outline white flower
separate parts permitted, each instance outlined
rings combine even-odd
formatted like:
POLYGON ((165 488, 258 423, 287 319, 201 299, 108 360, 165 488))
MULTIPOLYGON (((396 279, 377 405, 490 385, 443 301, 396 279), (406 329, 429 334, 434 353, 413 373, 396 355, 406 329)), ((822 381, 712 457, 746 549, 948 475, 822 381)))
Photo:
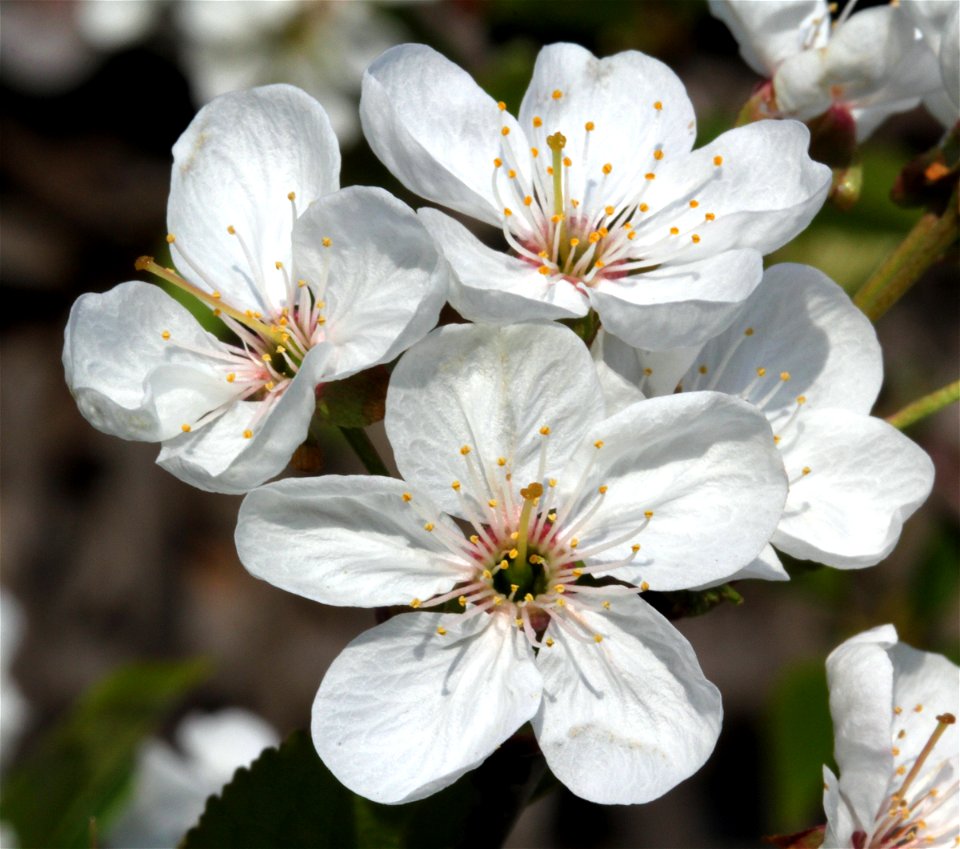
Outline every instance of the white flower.
MULTIPOLYGON (((787 471, 790 488, 783 515, 771 543, 794 557, 815 560, 841 569, 871 566, 888 555, 896 544, 904 521, 925 501, 933 483, 933 465, 926 453, 891 425, 868 415, 882 384, 882 356, 871 324, 837 284, 812 267, 784 263, 768 270, 762 283, 727 330, 700 348, 660 353, 637 351, 606 334, 596 350, 612 368, 648 395, 672 394, 679 385, 685 391, 705 389, 733 394, 757 406, 770 422, 787 471)), ((787 578, 772 551, 766 551, 764 561, 742 577, 787 578)))
POLYGON ((148 741, 140 749, 133 778, 132 797, 123 813, 109 831, 109 844, 126 849, 172 847, 177 845, 202 814, 208 797, 219 792, 233 777, 238 768, 247 766, 259 756, 263 750, 279 743, 277 732, 261 718, 245 710, 233 708, 210 714, 190 714, 181 721, 175 732, 176 749, 158 739, 148 741))
POLYGON ((237 339, 224 343, 205 331, 187 310, 156 287, 138 282, 124 283, 106 293, 85 295, 75 303, 67 326, 63 358, 68 383, 84 416, 99 430, 129 439, 162 442, 159 463, 183 480, 202 488, 226 492, 245 491, 280 472, 305 436, 315 407, 315 387, 390 360, 432 328, 446 294, 446 267, 414 213, 383 190, 359 187, 338 191, 340 157, 336 141, 320 104, 296 88, 280 85, 225 96, 202 109, 175 146, 168 220, 172 253, 182 275, 144 259, 137 265, 180 287, 211 308, 237 339))
POLYGON ((323 761, 348 788, 377 801, 397 804, 430 795, 476 766, 525 722, 531 721, 550 769, 568 787, 583 798, 605 803, 639 803, 658 797, 699 768, 714 747, 721 721, 720 694, 703 676, 689 643, 637 595, 638 590, 685 588, 729 575, 757 554, 777 520, 784 496, 783 474, 765 420, 743 403, 715 393, 643 401, 606 416, 600 385, 583 343, 565 327, 521 324, 501 329, 462 325, 440 328, 403 356, 392 375, 387 401, 386 427, 405 481, 366 477, 285 480, 250 492, 241 508, 236 540, 241 559, 253 575, 324 604, 369 606, 406 604, 423 609, 448 604, 456 611, 400 614, 355 639, 329 668, 313 706, 313 738, 323 761), (632 585, 594 579, 605 575, 631 581, 632 585))
POLYGON ((7 764, 26 722, 28 710, 26 701, 10 670, 23 635, 24 625, 24 614, 16 598, 3 590, 0 594, 0 691, 3 695, 0 699, 0 766, 7 764))
POLYGON ((710 11, 727 25, 738 42, 742 57, 756 72, 772 80, 776 115, 808 121, 837 106, 855 121, 857 142, 866 139, 888 116, 914 108, 924 95, 938 88, 939 76, 928 46, 920 38, 908 16, 894 4, 866 9, 850 16, 857 0, 849 0, 837 21, 831 22, 830 7, 825 0, 709 0, 710 11))
POLYGON ((960 668, 941 655, 919 651, 901 643, 892 624, 861 633, 840 645, 826 660, 835 738, 835 758, 841 774, 839 780, 824 766, 824 807, 828 822, 823 845, 827 849, 883 849, 921 847, 943 848, 960 846, 960 789, 958 785, 958 736, 956 724, 960 686, 960 668))
POLYGON ((949 129, 960 119, 960 5, 954 0, 901 0, 901 8, 922 34, 925 42, 936 57, 939 65, 943 87, 924 97, 924 106, 949 129))
POLYGON ((765 122, 733 130, 694 153, 695 115, 680 79, 661 62, 631 50, 600 61, 578 45, 556 44, 541 50, 517 119, 481 90, 464 71, 425 45, 404 45, 390 49, 367 69, 362 85, 361 118, 368 142, 387 167, 410 189, 431 200, 501 228, 511 253, 488 249, 457 221, 431 208, 419 212, 452 266, 457 280, 450 301, 467 319, 496 323, 583 316, 593 306, 605 324, 633 344, 661 349, 697 343, 722 330, 761 277, 761 256, 800 233, 822 204, 830 183, 830 171, 807 157, 808 131, 798 124, 765 122))

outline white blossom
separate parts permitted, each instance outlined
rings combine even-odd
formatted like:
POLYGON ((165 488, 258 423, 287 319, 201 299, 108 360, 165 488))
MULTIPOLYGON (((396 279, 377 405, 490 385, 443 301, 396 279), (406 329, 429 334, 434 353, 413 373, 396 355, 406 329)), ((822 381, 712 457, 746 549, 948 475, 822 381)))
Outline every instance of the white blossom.
MULTIPOLYGON (((873 326, 837 284, 812 267, 784 263, 767 270, 763 283, 744 305, 728 330, 698 348, 655 353, 636 350, 606 334, 594 350, 615 371, 648 396, 703 390, 729 393, 755 405, 769 420, 786 469, 790 488, 782 518, 771 540, 774 546, 795 557, 815 560, 839 568, 859 568, 873 565, 888 555, 896 544, 904 521, 924 502, 932 487, 934 467, 926 453, 892 426, 869 414, 882 384, 882 357, 873 326)), ((787 578, 772 549, 765 552, 764 560, 739 577, 787 578)))
POLYGON ((202 488, 227 492, 244 491, 279 473, 305 437, 315 406, 315 387, 392 359, 433 327, 446 294, 446 267, 413 212, 382 189, 355 187, 338 191, 340 158, 337 143, 323 109, 312 98, 294 87, 279 85, 224 96, 203 108, 175 145, 167 237, 179 274, 144 257, 137 266, 184 290, 213 311, 236 338, 225 343, 202 328, 189 311, 158 288, 141 282, 126 282, 104 294, 86 294, 75 303, 66 329, 63 359, 68 383, 84 416, 98 429, 128 439, 162 442, 159 463, 185 481, 202 488))
POLYGON ((593 306, 607 325, 633 344, 663 349, 700 342, 722 330, 761 277, 761 255, 787 242, 805 227, 822 204, 830 183, 830 170, 808 159, 808 130, 796 123, 763 122, 733 130, 693 152, 696 129, 694 112, 680 79, 661 62, 631 50, 600 60, 574 44, 555 44, 541 50, 517 118, 478 87, 469 75, 426 45, 402 45, 385 52, 364 74, 360 115, 369 145, 402 183, 425 198, 502 229, 508 252, 488 248, 452 217, 431 208, 419 212, 454 270, 451 304, 466 318, 497 324, 582 316, 593 306))
POLYGON ((241 560, 252 573, 279 587, 327 604, 369 606, 408 604, 418 612, 398 615, 354 640, 330 667, 318 692, 313 711, 313 739, 324 762, 345 786, 378 802, 401 803, 431 795, 477 765, 526 721, 530 721, 552 772, 578 796, 603 803, 637 803, 655 799, 700 767, 714 746, 721 722, 720 694, 704 677, 686 640, 636 594, 642 591, 686 588, 730 575, 757 555, 780 516, 785 490, 783 473, 764 418, 738 400, 715 393, 640 401, 610 414, 587 350, 572 332, 551 324, 503 327, 447 326, 434 332, 403 356, 392 375, 385 424, 404 481, 368 476, 286 480, 254 490, 241 506, 236 539, 241 560), (423 612, 447 604, 457 612, 423 612))
POLYGON ((840 645, 826 660, 835 738, 835 757, 840 773, 839 781, 828 767, 824 766, 824 808, 828 820, 823 845, 825 849, 883 849, 923 847, 946 849, 960 845, 960 787, 958 781, 960 758, 956 719, 960 697, 960 668, 941 655, 919 651, 899 642, 893 625, 885 625, 859 634, 840 645))

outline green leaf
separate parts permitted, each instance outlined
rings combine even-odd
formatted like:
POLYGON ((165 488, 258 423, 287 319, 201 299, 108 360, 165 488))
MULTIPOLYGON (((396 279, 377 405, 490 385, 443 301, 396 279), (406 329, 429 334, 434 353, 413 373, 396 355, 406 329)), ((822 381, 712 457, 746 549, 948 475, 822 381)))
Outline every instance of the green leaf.
POLYGON ((383 419, 385 408, 385 399, 389 376, 388 370, 382 366, 376 366, 344 380, 323 384, 319 387, 316 413, 326 423, 345 428, 361 428, 383 419))
POLYGON ((768 773, 772 780, 771 792, 773 804, 771 826, 782 832, 808 827, 811 821, 822 820, 822 766, 832 764, 833 732, 829 709, 825 667, 823 661, 818 659, 799 663, 786 670, 774 687, 766 714, 768 718, 765 730, 768 773))
MULTIPOLYGON (((371 802, 344 788, 318 758, 308 733, 300 731, 290 736, 278 749, 268 749, 249 767, 240 769, 218 797, 211 797, 197 825, 186 834, 180 849, 218 849, 244 847, 267 849, 449 849, 471 845, 496 846, 502 843, 544 771, 544 765, 531 736, 522 733, 509 740, 482 765, 446 789, 426 799, 405 805, 388 806, 371 802)), ((392 768, 385 758, 383 769, 392 768)))
POLYGON ((138 663, 119 668, 84 694, 66 718, 40 740, 24 761, 15 767, 3 783, 0 817, 14 825, 21 846, 40 847, 90 847, 93 822, 101 833, 118 810, 128 788, 139 743, 155 732, 175 703, 209 674, 209 665, 204 661, 195 661, 138 663))

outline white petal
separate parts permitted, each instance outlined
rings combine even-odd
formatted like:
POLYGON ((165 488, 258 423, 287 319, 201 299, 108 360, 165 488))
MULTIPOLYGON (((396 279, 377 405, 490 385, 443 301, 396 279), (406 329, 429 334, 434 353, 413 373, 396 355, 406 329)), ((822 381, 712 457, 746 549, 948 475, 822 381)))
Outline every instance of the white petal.
POLYGON ((327 477, 283 480, 258 488, 246 496, 240 510, 235 540, 241 561, 252 574, 281 588, 324 604, 369 607, 406 604, 415 598, 425 599, 449 589, 462 577, 463 569, 451 562, 451 554, 438 537, 440 531, 428 532, 416 510, 426 511, 432 523, 461 538, 460 530, 446 517, 417 495, 415 507, 401 497, 408 487, 403 481, 373 476, 327 477))
POLYGON ((554 646, 541 649, 536 663, 543 675, 544 701, 532 724, 551 771, 577 796, 602 804, 636 804, 654 800, 697 771, 711 754, 720 731, 722 712, 719 691, 705 679, 690 645, 667 621, 639 598, 617 598, 611 611, 604 615, 581 609, 574 613, 583 624, 579 640, 552 622, 545 635, 554 639, 554 646), (604 638, 595 643, 594 633, 604 638))
POLYGON ((626 380, 636 386, 648 397, 673 394, 679 382, 699 353, 700 347, 696 346, 653 352, 633 347, 602 328, 593 342, 594 356, 600 356, 609 367, 626 380))
POLYGON ((392 374, 387 397, 385 425, 401 474, 436 501, 445 512, 462 516, 462 504, 450 484, 461 479, 465 493, 482 502, 498 495, 481 483, 477 463, 482 465, 489 480, 503 486, 503 474, 510 471, 520 487, 537 479, 541 443, 547 440, 547 472, 558 474, 588 430, 603 415, 604 397, 587 349, 574 333, 558 325, 516 325, 498 329, 477 325, 447 325, 429 335, 403 356, 392 374), (552 430, 547 438, 538 432, 544 425, 552 430), (502 469, 495 464, 499 456, 508 461, 502 469), (468 455, 461 454, 461 446, 470 446, 468 455))
POLYGON ((800 120, 808 120, 821 114, 829 108, 832 102, 831 96, 825 81, 826 69, 825 49, 821 49, 805 51, 786 58, 780 65, 773 78, 773 86, 778 110, 781 114, 790 116, 800 120))
POLYGON ((486 247, 461 224, 438 210, 423 208, 417 212, 451 266, 453 277, 450 295, 450 303, 461 315, 473 321, 502 325, 528 321, 573 318, 585 315, 589 309, 587 298, 569 282, 558 277, 540 275, 537 266, 520 258, 486 247))
POLYGON ((531 81, 520 108, 519 121, 532 144, 547 152, 546 136, 560 131, 566 139, 564 154, 574 162, 566 176, 568 196, 582 200, 593 196, 592 206, 615 205, 635 194, 644 182, 643 175, 655 164, 654 151, 662 146, 679 154, 691 150, 696 136, 696 123, 693 109, 681 80, 664 63, 636 51, 626 51, 601 60, 579 45, 563 43, 546 46, 538 54, 531 81), (612 165, 611 177, 605 177, 602 169, 605 164, 612 165), (533 117, 542 119, 542 128, 534 128, 533 117), (595 126, 588 134, 584 127, 588 121, 595 126))
POLYGON ((594 362, 602 389, 605 402, 605 408, 607 415, 611 415, 645 398, 642 392, 634 385, 605 363, 602 358, 595 357, 594 362))
POLYGON ((202 288, 219 290, 230 305, 267 312, 284 300, 285 282, 275 265, 278 261, 290 268, 294 205, 301 213, 312 201, 339 188, 340 151, 325 111, 312 97, 289 85, 275 85, 224 95, 203 108, 173 147, 174 161, 167 215, 169 228, 177 240, 171 247, 175 262, 183 275, 202 288), (231 225, 238 235, 227 233, 231 225), (244 243, 250 255, 249 261, 244 252, 244 243), (287 198, 294 191, 295 202, 287 198))
POLYGON ((453 614, 416 613, 396 616, 352 641, 329 668, 314 702, 312 728, 314 742, 324 763, 345 786, 368 799, 387 804, 403 803, 430 796, 478 765, 538 710, 543 685, 526 640, 508 617, 482 614, 468 618, 453 614))
POLYGON ((834 755, 840 771, 840 792, 863 829, 871 823, 885 798, 889 778, 893 773, 893 756, 891 752, 891 727, 893 716, 893 667, 886 650, 898 640, 895 629, 888 625, 873 629, 849 639, 830 654, 826 663, 835 740, 834 755))
POLYGON ((323 286, 326 340, 333 348, 328 368, 341 377, 392 359, 423 336, 436 324, 440 309, 447 297, 448 269, 413 211, 381 188, 351 187, 315 201, 298 221, 294 231, 294 257, 297 277, 323 286), (330 247, 323 247, 323 238, 331 239, 330 247))
POLYGON ((733 250, 696 261, 666 264, 653 271, 618 279, 603 279, 598 286, 589 290, 590 302, 598 312, 604 325, 611 332, 633 346, 656 350, 684 347, 700 343, 726 328, 742 303, 759 283, 762 275, 762 262, 759 254, 752 250, 733 250))
MULTIPOLYGON (((798 395, 806 398, 800 416, 813 409, 838 408, 867 414, 878 395, 882 381, 882 358, 874 327, 840 287, 818 270, 804 265, 784 264, 767 269, 760 284, 727 330, 708 342, 692 361, 689 369, 680 381, 685 389, 711 389, 739 396, 761 407, 775 429, 796 409, 798 395), (758 368, 767 370, 762 379, 758 379, 758 368), (790 380, 780 379, 785 372, 790 380)), ((640 357, 641 363, 657 371, 660 365, 652 357, 640 357)))
POLYGON ((238 494, 245 492, 273 477, 283 470, 295 450, 305 439, 315 407, 315 389, 330 351, 326 345, 309 350, 296 376, 265 416, 260 409, 262 402, 237 402, 213 422, 164 442, 156 462, 180 479, 196 487, 211 491, 238 494), (253 438, 245 438, 244 431, 253 429, 253 438))
POLYGON ((212 335, 203 330, 191 313, 158 287, 136 281, 118 285, 104 294, 85 294, 74 304, 66 327, 63 360, 67 383, 84 417, 99 430, 128 440, 159 441, 179 434, 183 423, 192 423, 237 393, 223 378, 227 369, 216 370, 214 357, 222 355, 224 348, 212 335), (182 351, 180 344, 193 350, 182 351))
POLYGON ((479 87, 467 73, 434 50, 424 45, 406 44, 389 49, 369 66, 363 77, 360 112, 365 138, 382 162, 410 190, 426 198, 492 224, 499 224, 500 210, 492 194, 493 160, 501 154, 501 126, 508 126, 522 138, 515 120, 497 107, 497 103, 479 87))
POLYGON ((904 521, 925 501, 932 487, 934 471, 932 461, 921 448, 885 421, 837 409, 802 412, 795 423, 796 433, 785 432, 781 445, 791 485, 783 517, 772 541, 777 547, 795 557, 815 560, 840 568, 859 568, 872 565, 887 556, 896 544, 904 521))
POLYGON ((761 3, 754 0, 708 0, 710 12, 725 23, 739 44, 741 57, 761 76, 771 77, 779 64, 788 57, 807 49, 820 47, 826 44, 830 31, 830 14, 826 0, 767 0, 761 3))
MULTIPOLYGON (((743 402, 715 393, 693 393, 642 401, 597 424, 571 466, 583 467, 593 451, 595 465, 591 480, 608 488, 598 509, 578 534, 581 551, 589 563, 614 562, 630 555, 634 542, 643 546, 636 560, 613 574, 637 584, 645 579, 654 590, 684 589, 727 578, 757 558, 779 521, 786 492, 784 471, 764 418, 743 402), (589 549, 626 536, 620 543, 591 558, 589 549), (592 442, 598 439, 604 443, 598 451, 592 442), (654 512, 648 523, 644 513, 654 512)), ((596 486, 587 489, 571 516, 584 515, 600 497, 596 486)), ((570 467, 558 484, 563 491, 575 486, 578 476, 568 481, 570 467)))
POLYGON ((147 36, 157 23, 162 6, 151 0, 126 0, 122 3, 111 0, 86 0, 71 9, 77 27, 86 42, 104 52, 113 52, 133 44, 147 36))
POLYGON ((822 849, 846 849, 852 845, 852 835, 856 827, 853 813, 847 803, 840 794, 840 781, 828 767, 824 765, 823 770, 824 791, 823 798, 824 811, 827 819, 822 849))
MULTIPOLYGON (((687 155, 674 157, 667 150, 653 183, 643 197, 650 207, 650 227, 661 227, 665 236, 672 223, 691 241, 670 265, 737 248, 752 248, 766 254, 788 242, 807 226, 824 202, 832 180, 830 168, 808 157, 809 129, 796 121, 764 120, 730 130, 706 146, 687 155), (683 233, 693 230, 701 237, 698 244, 683 233), (705 220, 708 213, 715 215, 715 220, 705 220), (697 207, 690 207, 689 201, 697 201, 697 207), (716 157, 721 157, 721 165, 715 165, 716 157)), ((638 227, 638 240, 644 238, 638 227)))
POLYGON ((714 581, 694 589, 706 589, 733 581, 751 579, 777 581, 787 581, 791 579, 772 546, 766 545, 758 557, 746 566, 727 578, 714 581))

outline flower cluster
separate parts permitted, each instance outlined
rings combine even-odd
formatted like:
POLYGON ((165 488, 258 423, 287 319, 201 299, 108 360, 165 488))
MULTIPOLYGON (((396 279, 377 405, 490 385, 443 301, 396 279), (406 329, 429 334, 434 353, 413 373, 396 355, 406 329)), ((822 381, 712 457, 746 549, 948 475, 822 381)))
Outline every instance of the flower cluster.
MULTIPOLYGON (((63 355, 68 384, 87 420, 108 434, 162 443, 158 463, 195 487, 246 493, 235 534, 239 556, 252 575, 323 604, 389 608, 387 620, 353 640, 326 673, 313 705, 312 734, 322 760, 345 786, 377 802, 402 803, 425 797, 456 781, 529 721, 551 772, 578 796, 601 803, 637 803, 655 799, 700 768, 715 746, 722 720, 720 693, 703 675, 691 646, 642 594, 694 589, 745 577, 788 579, 774 549, 846 570, 874 565, 892 551, 904 521, 930 493, 933 466, 922 450, 870 412, 882 378, 879 347, 870 324, 836 284, 811 267, 784 264, 763 272, 762 257, 803 231, 827 196, 832 172, 808 156, 809 131, 798 121, 761 121, 728 132, 696 151, 694 112, 680 80, 662 63, 634 51, 599 60, 577 45, 556 44, 541 51, 517 117, 432 48, 409 44, 389 49, 363 73, 361 119, 369 145, 402 184, 426 199, 500 229, 503 249, 490 248, 447 211, 409 208, 380 188, 339 188, 339 150, 323 107, 298 89, 281 84, 223 96, 202 109, 175 146, 166 238, 176 270, 144 256, 137 266, 191 297, 191 310, 156 286, 137 281, 79 299, 70 316, 63 355), (394 360, 385 401, 385 427, 401 477, 331 475, 274 480, 306 437, 325 386, 394 360), (445 300, 469 323, 434 327, 445 300)), ((711 4, 737 33, 763 33, 763 52, 743 47, 749 61, 773 75, 780 114, 808 118, 842 95, 866 132, 888 110, 851 83, 824 98, 802 93, 833 71, 791 71, 795 63, 833 62, 820 4, 711 4)), ((893 826, 866 827, 860 802, 844 789, 860 766, 837 750, 845 778, 827 794, 831 828, 851 845, 839 822, 853 809, 860 831, 885 835, 893 826)), ((835 31, 833 51, 859 26, 900 33, 905 13, 892 8, 863 11, 835 31)), ((914 795, 934 785, 909 781, 898 791, 883 787, 884 806, 913 806, 914 795)), ((933 56, 911 27, 896 45, 933 56)), ((866 641, 892 645, 886 630, 866 641)), ((914 765, 929 755, 910 749, 914 765)))

